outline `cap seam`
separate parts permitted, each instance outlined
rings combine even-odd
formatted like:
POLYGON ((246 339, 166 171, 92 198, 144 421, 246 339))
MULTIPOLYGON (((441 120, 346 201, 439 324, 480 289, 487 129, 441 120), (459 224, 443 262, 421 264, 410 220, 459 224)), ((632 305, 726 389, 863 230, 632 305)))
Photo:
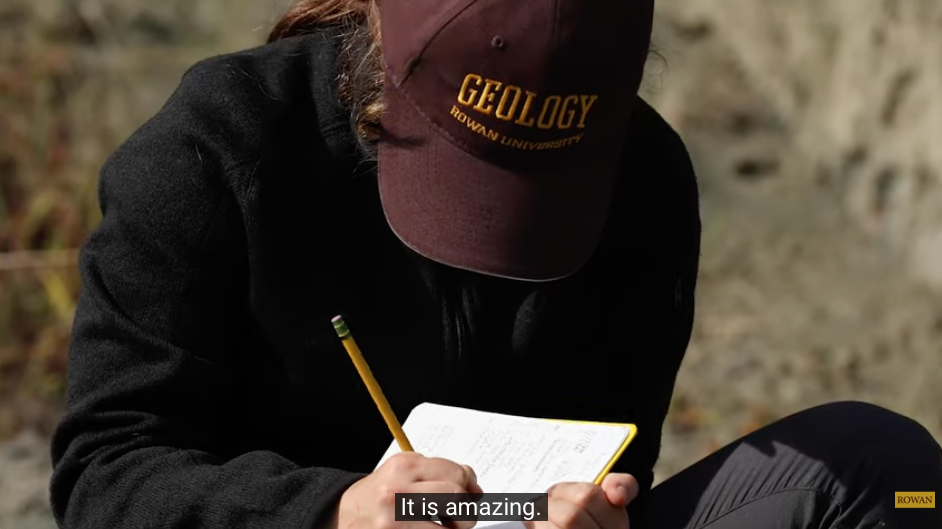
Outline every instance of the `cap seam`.
MULTIPOLYGON (((481 0, 467 0, 464 5, 454 9, 451 13, 446 12, 442 17, 441 21, 436 22, 437 28, 426 40, 422 47, 408 60, 405 70, 405 75, 398 82, 397 87, 406 82, 411 75, 420 57, 423 56, 433 40, 438 37, 443 30, 456 18, 461 14, 467 10, 474 4, 481 0)), ((386 61, 387 69, 389 66, 388 60, 386 61)))
POLYGON ((553 19, 551 27, 552 34, 551 35, 551 45, 554 50, 558 47, 558 34, 559 8, 559 0, 554 0, 553 19))

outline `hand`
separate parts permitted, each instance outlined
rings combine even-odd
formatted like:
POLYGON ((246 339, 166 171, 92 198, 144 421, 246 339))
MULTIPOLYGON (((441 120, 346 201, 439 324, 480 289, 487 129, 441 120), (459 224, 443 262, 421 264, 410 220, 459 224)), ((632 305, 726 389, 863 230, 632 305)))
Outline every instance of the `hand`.
MULTIPOLYGON (((440 458, 427 458, 417 453, 400 453, 390 458, 372 473, 356 482, 343 493, 337 507, 331 526, 337 529, 442 529, 439 525, 429 521, 395 521, 395 493, 460 493, 479 494, 483 492, 477 483, 476 475, 470 467, 440 458)), ((470 529, 475 522, 452 522, 453 529, 470 529)))
POLYGON ((528 529, 630 529, 626 507, 638 494, 639 486, 635 478, 628 474, 608 474, 600 486, 589 483, 559 483, 548 490, 548 521, 524 522, 528 529))

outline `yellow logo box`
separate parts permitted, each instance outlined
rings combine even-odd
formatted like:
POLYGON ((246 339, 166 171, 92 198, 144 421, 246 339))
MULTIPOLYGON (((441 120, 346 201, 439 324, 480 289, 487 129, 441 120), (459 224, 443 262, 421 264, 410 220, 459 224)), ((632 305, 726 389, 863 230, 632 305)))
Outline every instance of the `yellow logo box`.
POLYGON ((935 492, 895 492, 895 508, 935 508, 936 504, 935 497, 935 492))

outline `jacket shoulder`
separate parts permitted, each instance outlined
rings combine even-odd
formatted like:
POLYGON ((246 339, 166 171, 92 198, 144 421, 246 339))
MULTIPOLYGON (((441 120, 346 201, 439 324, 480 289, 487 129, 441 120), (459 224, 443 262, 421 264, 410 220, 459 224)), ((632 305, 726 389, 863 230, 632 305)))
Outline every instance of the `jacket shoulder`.
POLYGON ((317 97, 331 95, 320 92, 321 81, 332 80, 336 75, 336 56, 338 40, 341 36, 336 32, 325 29, 281 40, 244 50, 210 57, 196 63, 185 73, 183 81, 210 83, 206 93, 211 95, 221 88, 233 90, 264 101, 290 101, 302 94, 317 97))
POLYGON ((673 181, 686 181, 687 185, 697 180, 688 150, 681 136, 654 107, 642 98, 638 96, 631 121, 630 148, 635 162, 647 167, 657 166, 661 167, 666 178, 673 181))
POLYGON ((638 97, 630 124, 625 167, 622 183, 626 194, 637 199, 640 208, 670 224, 680 223, 683 228, 696 230, 699 237, 699 192, 696 172, 687 147, 681 136, 651 104, 638 97))
POLYGON ((231 146, 249 155, 263 140, 265 132, 274 129, 296 129, 299 134, 322 134, 349 126, 349 118, 340 106, 336 89, 336 33, 319 31, 241 51, 209 57, 198 62, 185 71, 178 86, 161 113, 165 119, 174 116, 196 125, 195 120, 204 128, 222 132, 231 140, 242 139, 246 144, 231 146))

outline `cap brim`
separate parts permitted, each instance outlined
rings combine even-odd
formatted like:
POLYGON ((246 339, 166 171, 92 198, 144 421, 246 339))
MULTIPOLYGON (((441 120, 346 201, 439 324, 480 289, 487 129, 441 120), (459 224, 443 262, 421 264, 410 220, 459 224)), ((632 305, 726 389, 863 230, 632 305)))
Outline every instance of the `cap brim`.
POLYGON ((619 148, 593 156, 578 167, 522 170, 511 170, 487 163, 457 147, 428 122, 403 95, 387 83, 383 124, 384 131, 379 148, 378 173, 381 202, 391 229, 409 248, 430 259, 454 267, 494 276, 520 280, 545 281, 566 277, 580 269, 594 253, 604 227, 618 170, 619 148))

